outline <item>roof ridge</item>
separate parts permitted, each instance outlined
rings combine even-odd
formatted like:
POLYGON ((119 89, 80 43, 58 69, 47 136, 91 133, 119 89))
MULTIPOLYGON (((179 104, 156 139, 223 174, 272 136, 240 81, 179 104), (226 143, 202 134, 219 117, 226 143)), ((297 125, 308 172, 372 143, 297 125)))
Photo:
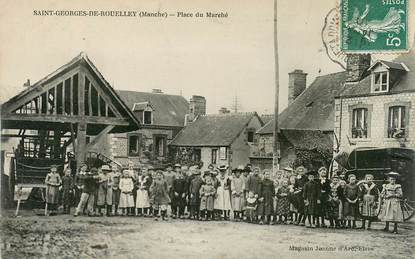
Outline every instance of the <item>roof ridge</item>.
POLYGON ((140 91, 128 90, 122 89, 118 89, 115 91, 122 92, 128 92, 139 93, 155 95, 166 96, 174 96, 186 98, 184 96, 176 94, 160 93, 156 93, 140 91))
POLYGON ((234 116, 232 115, 242 116, 253 115, 257 112, 254 111, 252 112, 245 112, 229 113, 223 113, 209 114, 205 114, 200 116, 212 116, 210 117, 216 116, 220 117, 221 115, 222 117, 229 116, 234 116))
POLYGON ((323 75, 320 75, 316 76, 316 78, 328 76, 336 75, 337 74, 345 73, 348 71, 343 70, 345 71, 340 71, 327 74, 323 75))

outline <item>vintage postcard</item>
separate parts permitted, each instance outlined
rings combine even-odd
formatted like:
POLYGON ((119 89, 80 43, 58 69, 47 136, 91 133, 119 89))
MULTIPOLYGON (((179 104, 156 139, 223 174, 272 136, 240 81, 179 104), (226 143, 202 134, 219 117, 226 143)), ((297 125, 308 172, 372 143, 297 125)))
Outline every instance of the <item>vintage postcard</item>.
POLYGON ((0 0, 0 100, 1 138, 0 258, 307 258, 414 258, 415 244, 415 9, 413 0, 207 0, 203 1, 167 0, 120 1, 76 0, 0 0))

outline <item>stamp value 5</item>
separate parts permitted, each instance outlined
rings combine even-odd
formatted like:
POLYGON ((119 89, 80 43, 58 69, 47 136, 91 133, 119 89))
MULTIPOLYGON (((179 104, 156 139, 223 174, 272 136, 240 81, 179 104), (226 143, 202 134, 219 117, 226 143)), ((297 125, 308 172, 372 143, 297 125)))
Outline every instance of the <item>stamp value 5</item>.
POLYGON ((340 41, 341 50, 346 53, 355 52, 363 52, 367 53, 372 52, 402 52, 408 50, 408 0, 341 0, 340 13, 340 30, 341 34, 340 41))

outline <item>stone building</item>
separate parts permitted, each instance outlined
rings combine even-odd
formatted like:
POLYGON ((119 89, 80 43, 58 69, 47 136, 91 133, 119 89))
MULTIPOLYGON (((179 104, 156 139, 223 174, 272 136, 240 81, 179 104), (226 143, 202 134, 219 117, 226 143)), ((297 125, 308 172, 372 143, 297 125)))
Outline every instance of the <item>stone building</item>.
POLYGON ((199 116, 190 124, 183 129, 170 143, 171 160, 187 164, 203 162, 203 168, 207 168, 210 163, 217 166, 223 165, 227 165, 234 168, 240 165, 245 165, 249 162, 249 158, 254 139, 254 134, 263 124, 259 116, 255 113, 229 113, 210 115, 203 115, 199 116))
MULTIPOLYGON (((279 140, 280 158, 279 163, 281 168, 296 166, 300 164, 312 168, 317 168, 320 166, 329 166, 333 145, 334 96, 338 95, 343 89, 343 85, 347 76, 346 72, 342 72, 319 76, 314 81, 310 86, 306 88, 306 74, 301 70, 295 70, 289 74, 289 97, 290 105, 279 114, 279 140)), ((272 119, 256 132, 255 143, 253 146, 250 160, 253 165, 265 169, 271 169, 273 156, 273 138, 274 120, 272 119)))
POLYGON ((107 153, 107 156, 124 165, 129 161, 144 163, 161 164, 167 161, 168 155, 168 144, 186 124, 190 122, 199 115, 205 114, 206 110, 206 101, 204 97, 200 96, 193 96, 189 103, 183 96, 164 94, 160 89, 154 89, 152 93, 129 91, 118 91, 119 95, 133 112, 133 113, 140 122, 142 127, 136 131, 120 134, 111 134, 101 146, 97 145, 96 148, 107 153))
POLYGON ((355 57, 355 73, 349 77, 342 92, 335 99, 335 118, 334 125, 337 138, 334 144, 334 150, 346 150, 357 147, 402 147, 415 148, 415 134, 414 130, 415 122, 415 50, 398 57, 391 62, 379 60, 370 65, 370 56, 355 57))

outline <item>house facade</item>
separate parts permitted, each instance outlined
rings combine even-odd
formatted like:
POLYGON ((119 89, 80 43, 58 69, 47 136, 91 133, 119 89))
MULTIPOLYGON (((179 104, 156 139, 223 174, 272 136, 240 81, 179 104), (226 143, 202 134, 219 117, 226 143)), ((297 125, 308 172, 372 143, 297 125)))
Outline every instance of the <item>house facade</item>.
POLYGON ((166 162, 168 158, 168 144, 184 126, 187 117, 194 117, 205 112, 206 108, 206 101, 204 97, 198 96, 193 96, 189 103, 183 96, 165 94, 156 88, 152 93, 129 91, 118 91, 121 97, 141 123, 142 127, 136 131, 120 134, 112 134, 108 136, 106 141, 103 145, 95 147, 100 150, 105 150, 110 158, 124 165, 131 161, 135 163, 143 163, 158 164, 166 162))
MULTIPOLYGON (((347 72, 340 72, 326 75, 318 76, 309 87, 306 88, 306 74, 301 70, 295 70, 289 74, 289 106, 279 114, 279 164, 281 168, 303 165, 309 168, 317 168, 321 166, 329 166, 330 161, 330 157, 333 151, 334 125, 334 97, 343 90, 343 85, 347 76, 347 72)), ((250 158, 250 163, 263 169, 272 169, 273 159, 273 145, 274 139, 273 135, 274 125, 274 120, 272 119, 256 132, 255 141, 250 158)))
POLYGON ((334 122, 337 139, 334 144, 341 150, 345 150, 356 147, 400 147, 415 148, 415 71, 415 53, 413 49, 411 52, 396 58, 391 62, 379 60, 370 65, 366 65, 366 71, 360 79, 356 81, 349 81, 345 83, 345 89, 340 95, 335 98, 335 122, 334 122))
POLYGON ((216 166, 227 165, 233 168, 249 163, 249 158, 254 140, 254 134, 263 124, 257 113, 227 113, 225 114, 205 115, 197 117, 192 123, 187 126, 171 141, 170 146, 172 156, 171 159, 178 162, 191 164, 203 162, 203 170, 211 164, 216 166))

